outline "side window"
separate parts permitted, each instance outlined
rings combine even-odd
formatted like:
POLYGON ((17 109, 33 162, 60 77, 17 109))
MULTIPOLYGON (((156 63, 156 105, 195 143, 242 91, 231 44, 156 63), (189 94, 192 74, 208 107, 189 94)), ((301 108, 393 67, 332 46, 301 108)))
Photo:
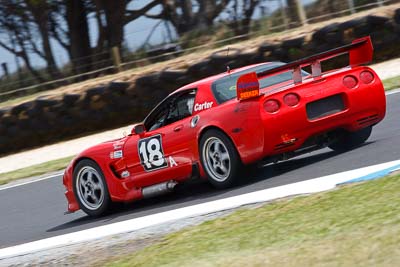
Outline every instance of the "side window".
POLYGON ((185 118, 191 115, 193 111, 194 99, 195 99, 196 91, 197 90, 194 89, 182 92, 181 92, 171 96, 165 100, 146 118, 144 123, 147 130, 151 131, 185 118))
POLYGON ((151 112, 144 122, 146 130, 151 131, 159 128, 163 126, 165 123, 168 113, 169 106, 170 102, 169 99, 167 99, 161 103, 156 109, 151 112))
POLYGON ((167 124, 169 124, 180 120, 190 116, 192 114, 195 96, 195 90, 191 90, 186 92, 178 97, 176 99, 172 104, 170 108, 170 112, 168 114, 167 120, 167 124))

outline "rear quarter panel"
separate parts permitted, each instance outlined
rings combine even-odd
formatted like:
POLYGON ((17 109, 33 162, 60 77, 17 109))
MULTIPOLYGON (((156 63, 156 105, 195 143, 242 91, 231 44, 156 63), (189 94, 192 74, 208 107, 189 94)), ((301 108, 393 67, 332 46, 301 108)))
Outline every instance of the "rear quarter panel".
POLYGON ((216 128, 222 131, 231 139, 237 150, 241 158, 243 163, 249 163, 257 159, 261 156, 263 150, 264 142, 263 138, 264 130, 261 126, 261 119, 259 109, 259 102, 258 98, 251 99, 244 101, 239 101, 234 99, 221 104, 218 104, 211 92, 210 88, 210 84, 204 84, 196 97, 195 106, 197 104, 212 103, 212 107, 200 110, 194 109, 193 115, 199 116, 199 121, 198 126, 197 137, 198 143, 203 133, 211 128, 216 128))

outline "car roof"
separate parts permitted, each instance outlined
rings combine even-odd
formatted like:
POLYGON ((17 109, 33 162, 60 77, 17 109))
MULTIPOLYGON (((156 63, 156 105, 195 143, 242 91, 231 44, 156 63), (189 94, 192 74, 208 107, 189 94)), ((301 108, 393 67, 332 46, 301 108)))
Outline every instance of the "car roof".
POLYGON ((254 64, 239 68, 234 69, 229 72, 225 72, 215 75, 204 78, 192 83, 186 85, 176 90, 174 93, 188 89, 199 88, 200 85, 209 84, 221 78, 225 77, 234 73, 246 70, 257 66, 266 65, 272 64, 277 62, 264 62, 262 63, 254 64))

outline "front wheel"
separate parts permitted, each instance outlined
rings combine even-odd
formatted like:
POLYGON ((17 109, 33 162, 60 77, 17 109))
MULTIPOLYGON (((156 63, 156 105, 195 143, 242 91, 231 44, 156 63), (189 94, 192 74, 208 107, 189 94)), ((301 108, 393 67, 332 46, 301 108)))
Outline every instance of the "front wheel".
POLYGON ((364 128, 355 132, 344 132, 339 136, 338 137, 336 141, 329 145, 329 149, 330 148, 335 151, 346 151, 361 145, 362 144, 370 137, 372 130, 372 126, 371 126, 364 128))
POLYGON ((74 192, 75 196, 78 201, 80 208, 86 213, 91 216, 99 216, 105 214, 108 210, 110 206, 111 202, 106 182, 103 174, 100 168, 94 161, 85 159, 79 162, 76 166, 73 173, 74 181, 74 192))
POLYGON ((217 130, 209 130, 201 137, 200 144, 200 155, 201 163, 207 175, 208 179, 213 186, 217 188, 226 188, 232 186, 238 182, 242 164, 240 158, 231 140, 223 133, 217 130))

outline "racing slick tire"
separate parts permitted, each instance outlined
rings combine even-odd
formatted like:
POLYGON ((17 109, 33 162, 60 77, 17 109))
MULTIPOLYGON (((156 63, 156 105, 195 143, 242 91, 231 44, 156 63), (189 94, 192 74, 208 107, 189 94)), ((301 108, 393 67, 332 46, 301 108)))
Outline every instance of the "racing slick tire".
POLYGON ((242 168, 242 163, 235 147, 230 139, 222 132, 214 129, 206 131, 200 140, 200 158, 202 166, 210 183, 215 187, 221 189, 230 187, 234 185, 238 182, 240 173, 242 168))
POLYGON ((97 217, 106 214, 108 211, 112 202, 110 198, 109 193, 105 179, 103 173, 98 165, 93 161, 88 159, 84 159, 77 164, 74 170, 73 175, 73 191, 81 209, 90 216, 97 217))
POLYGON ((355 132, 347 132, 347 131, 340 135, 337 140, 328 146, 330 148, 335 151, 346 151, 361 145, 362 144, 370 137, 372 130, 372 126, 371 126, 364 128, 355 132))

